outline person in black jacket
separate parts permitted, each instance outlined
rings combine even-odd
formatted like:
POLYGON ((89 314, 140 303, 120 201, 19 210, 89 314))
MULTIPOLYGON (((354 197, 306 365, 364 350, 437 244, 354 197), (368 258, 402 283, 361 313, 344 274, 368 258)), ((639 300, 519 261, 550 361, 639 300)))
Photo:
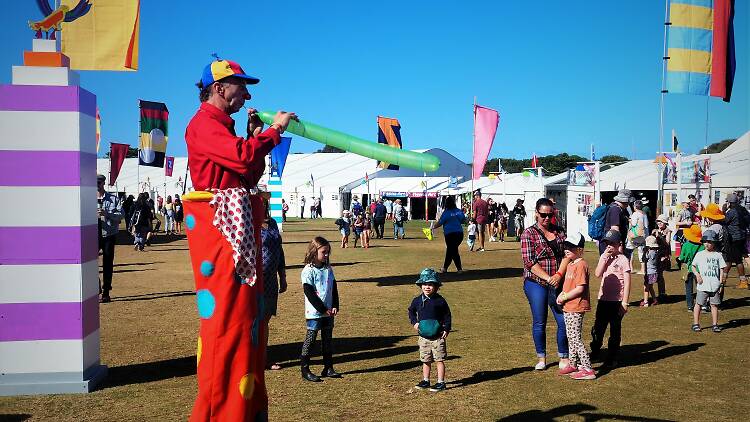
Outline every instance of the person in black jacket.
POLYGON ((445 361, 447 357, 446 337, 451 330, 451 313, 447 302, 438 292, 441 284, 438 280, 436 270, 429 268, 424 268, 415 284, 421 288, 422 293, 413 299, 408 311, 410 321, 419 335, 418 342, 423 375, 423 380, 416 384, 415 388, 420 389, 429 388, 433 393, 445 390, 445 361), (436 361, 437 371, 437 382, 430 388, 431 363, 436 361))

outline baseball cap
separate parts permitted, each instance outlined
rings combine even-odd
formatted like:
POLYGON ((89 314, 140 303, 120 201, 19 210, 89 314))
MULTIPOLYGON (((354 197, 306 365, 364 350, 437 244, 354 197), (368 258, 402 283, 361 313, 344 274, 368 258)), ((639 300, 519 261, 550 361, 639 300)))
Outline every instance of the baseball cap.
POLYGON ((248 84, 257 84, 260 80, 255 77, 247 75, 238 63, 228 60, 216 60, 206 65, 202 73, 201 82, 204 88, 217 81, 232 76, 246 80, 248 84))
POLYGON ((733 193, 732 193, 728 195, 727 194, 726 202, 731 203, 738 203, 739 201, 739 199, 737 195, 733 193))
POLYGON ((583 247, 585 243, 585 239, 580 232, 576 232, 567 236, 564 241, 563 245, 569 247, 583 247))
POLYGON ((701 242, 718 242, 718 235, 712 230, 707 230, 705 231, 704 231, 701 238, 701 242))
POLYGON ((621 240, 621 235, 619 231, 613 230, 609 230, 605 235, 602 241, 613 243, 620 242, 621 240))

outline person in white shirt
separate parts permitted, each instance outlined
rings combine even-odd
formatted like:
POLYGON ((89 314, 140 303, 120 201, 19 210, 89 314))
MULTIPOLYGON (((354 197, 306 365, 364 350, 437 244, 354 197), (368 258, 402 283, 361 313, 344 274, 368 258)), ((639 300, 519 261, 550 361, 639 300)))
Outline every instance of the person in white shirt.
POLYGON ((712 330, 715 334, 721 332, 721 328, 718 324, 718 306, 721 302, 721 291, 724 287, 729 269, 721 253, 716 250, 716 245, 718 242, 718 235, 709 229, 703 232, 701 240, 705 249, 698 252, 692 261, 690 271, 695 274, 697 285, 696 305, 693 310, 693 321, 692 330, 696 332, 701 332, 700 321, 700 315, 702 306, 709 302, 711 307, 712 325, 712 330))

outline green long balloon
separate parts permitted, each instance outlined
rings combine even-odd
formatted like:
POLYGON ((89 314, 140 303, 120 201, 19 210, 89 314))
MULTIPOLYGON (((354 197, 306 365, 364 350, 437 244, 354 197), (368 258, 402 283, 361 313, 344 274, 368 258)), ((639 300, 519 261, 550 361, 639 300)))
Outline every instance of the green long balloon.
MULTIPOLYGON (((394 148, 383 144, 372 142, 309 122, 301 120, 297 121, 291 121, 287 128, 287 132, 318 142, 335 147, 348 152, 389 163, 425 172, 430 172, 438 170, 440 163, 439 159, 433 155, 394 148)), ((275 113, 267 111, 257 112, 261 120, 268 125, 272 124, 275 113)))

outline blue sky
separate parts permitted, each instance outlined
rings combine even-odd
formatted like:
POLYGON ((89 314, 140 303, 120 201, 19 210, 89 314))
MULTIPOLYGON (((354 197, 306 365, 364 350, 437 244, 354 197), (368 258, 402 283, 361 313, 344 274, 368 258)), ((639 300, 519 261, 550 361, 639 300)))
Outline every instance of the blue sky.
MULTIPOLYGON (((301 118, 373 141, 377 139, 376 116, 381 115, 400 119, 405 149, 440 147, 469 163, 472 152, 472 103, 475 95, 479 104, 500 110, 500 126, 490 156, 523 158, 563 152, 588 156, 589 145, 594 142, 598 155, 617 154, 644 159, 652 156, 658 148, 664 1, 598 2, 574 0, 521 2, 499 1, 473 2, 287 2, 283 9, 278 2, 225 1, 213 9, 208 3, 143 1, 141 8, 140 56, 138 72, 82 72, 81 85, 97 95, 103 121, 101 155, 109 149, 108 141, 138 144, 138 98, 166 103, 170 110, 169 155, 185 156, 184 128, 198 106, 196 83, 212 52, 240 63, 247 73, 261 78, 261 84, 252 88, 250 105, 260 109, 283 109, 297 112, 301 118)), ((727 104, 718 99, 678 94, 666 96, 665 137, 675 127, 684 151, 695 152, 704 145, 708 107, 708 142, 739 136, 750 129, 748 54, 748 2, 737 0, 735 22, 737 66, 732 102, 727 104)), ((10 83, 11 67, 22 63, 22 50, 31 48, 33 33, 26 24, 41 17, 33 1, 13 1, 0 17, 0 82, 10 83)), ((321 145, 295 136, 292 152, 311 152, 321 145)), ((239 132, 244 132, 245 117, 236 114, 239 132)))

